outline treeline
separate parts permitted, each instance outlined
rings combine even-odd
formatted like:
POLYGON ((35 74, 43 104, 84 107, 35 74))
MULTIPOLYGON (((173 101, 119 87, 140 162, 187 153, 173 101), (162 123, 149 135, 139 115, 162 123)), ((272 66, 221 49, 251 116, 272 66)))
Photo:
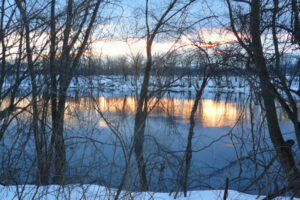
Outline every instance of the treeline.
MULTIPOLYGON (((81 63, 74 71, 74 76, 81 76, 104 75, 108 75, 139 76, 144 74, 145 70, 144 64, 140 64, 139 68, 135 68, 133 64, 128 62, 122 63, 118 62, 118 57, 114 60, 116 61, 113 65, 102 62, 90 63, 81 63)), ((170 66, 165 65, 153 67, 151 71, 151 75, 156 76, 200 76, 204 74, 207 69, 204 64, 200 65, 188 66, 180 66, 176 63, 170 66)), ((218 73, 218 75, 241 75, 249 72, 245 67, 241 68, 234 68, 234 67, 218 65, 216 64, 214 67, 218 73)), ((28 63, 21 63, 20 67, 16 67, 16 64, 6 63, 7 68, 5 72, 7 76, 8 75, 15 75, 18 70, 22 72, 28 71, 28 63)), ((287 64, 285 63, 280 65, 280 68, 283 73, 290 76, 293 75, 300 76, 297 64, 287 64)), ((42 62, 37 64, 38 66, 34 70, 35 74, 45 74, 49 73, 50 67, 47 63, 42 62)), ((270 74, 274 74, 274 65, 268 65, 268 67, 270 74)), ((0 74, 2 68, 0 62, 0 74)))

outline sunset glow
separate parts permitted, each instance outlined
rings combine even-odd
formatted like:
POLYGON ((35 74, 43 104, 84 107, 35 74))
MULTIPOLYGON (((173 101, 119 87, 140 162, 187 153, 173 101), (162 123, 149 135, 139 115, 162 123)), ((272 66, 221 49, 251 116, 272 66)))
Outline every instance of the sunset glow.
MULTIPOLYGON (((154 54, 155 53, 161 54, 171 50, 179 49, 183 48, 184 49, 190 49, 194 47, 193 42, 197 42, 202 41, 198 44, 203 48, 209 48, 226 44, 230 43, 235 41, 235 36, 231 33, 226 32, 222 29, 218 29, 214 28, 215 29, 204 29, 199 31, 198 36, 188 35, 182 35, 180 39, 176 42, 171 42, 173 41, 168 42, 154 41, 152 50, 154 54)), ((146 54, 146 39, 133 39, 129 41, 121 40, 108 40, 100 39, 91 44, 91 48, 94 55, 105 56, 111 56, 134 55, 139 53, 146 54)))

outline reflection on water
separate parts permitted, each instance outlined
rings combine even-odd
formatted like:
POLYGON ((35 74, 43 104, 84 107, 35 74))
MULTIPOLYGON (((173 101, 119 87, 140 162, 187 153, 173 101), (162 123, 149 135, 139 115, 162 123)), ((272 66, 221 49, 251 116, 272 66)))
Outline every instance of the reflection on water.
POLYGON ((241 110, 236 108, 236 103, 230 103, 222 101, 217 102, 213 100, 202 100, 200 105, 201 113, 202 125, 206 127, 213 127, 230 126, 230 127, 234 126, 234 125, 238 119, 241 113, 241 110))
MULTIPOLYGON (((200 124, 204 127, 219 127, 228 126, 232 127, 241 114, 242 110, 238 107, 236 102, 227 102, 222 100, 218 101, 210 99, 204 99, 200 101, 198 109, 196 113, 196 122, 200 124)), ((135 112, 137 107, 137 103, 136 98, 132 97, 118 98, 107 98, 103 97, 95 98, 94 101, 87 97, 83 97, 76 100, 77 101, 70 100, 67 102, 67 106, 66 119, 70 118, 71 114, 78 110, 82 112, 89 110, 94 110, 96 113, 96 108, 101 110, 104 113, 116 114, 120 114, 125 113, 133 115, 135 112)), ((195 100, 168 98, 163 98, 159 100, 154 98, 149 101, 150 117, 172 117, 178 119, 182 123, 189 123, 190 114, 195 100)), ((99 120, 100 127, 106 127, 106 122, 102 119, 99 120)))
MULTIPOLYGON (((97 109, 104 113, 112 115, 121 115, 125 114, 134 115, 137 107, 137 101, 135 97, 125 97, 121 98, 107 97, 98 97, 94 98, 86 97, 81 97, 77 98, 69 98, 66 103, 66 109, 65 116, 66 122, 74 120, 77 117, 87 120, 91 119, 94 120, 99 117, 99 127, 106 127, 106 122, 101 118, 99 116, 97 109)), ((203 127, 225 127, 223 126, 233 127, 239 118, 248 119, 250 114, 247 108, 243 102, 219 100, 207 99, 201 99, 195 117, 196 122, 203 127)), ((176 119, 176 122, 188 124, 194 101, 193 99, 169 98, 164 97, 158 100, 156 97, 149 100, 149 105, 150 117, 164 117, 176 119)), ((17 99, 18 105, 17 112, 26 107, 27 107, 27 110, 31 110, 30 104, 31 102, 30 98, 26 98, 21 100, 17 99)), ((279 119, 282 121, 288 120, 286 113, 280 107, 277 111, 279 119)), ((3 100, 0 110, 2 110, 9 106, 10 102, 9 97, 3 100)), ((38 101, 41 108, 42 106, 42 98, 38 101)), ((29 118, 30 112, 23 115, 29 118)), ((258 105, 253 109, 260 109, 258 105)), ((52 109, 48 109, 50 113, 52 109)), ((76 127, 76 124, 71 125, 76 127)))

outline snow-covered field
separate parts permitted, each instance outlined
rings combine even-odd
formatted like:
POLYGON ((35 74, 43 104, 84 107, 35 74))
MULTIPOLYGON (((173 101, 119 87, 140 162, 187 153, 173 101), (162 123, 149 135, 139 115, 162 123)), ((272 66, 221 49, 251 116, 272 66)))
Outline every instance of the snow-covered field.
MULTIPOLYGON (((115 199, 116 190, 107 188, 101 186, 93 185, 68 185, 64 187, 54 185, 50 186, 43 186, 39 187, 30 185, 24 186, 0 186, 0 199, 8 199, 6 200, 15 199, 40 199, 44 200, 69 199, 75 200, 80 199, 115 199)), ((151 200, 149 199, 158 200, 168 200, 175 199, 176 194, 164 193, 142 192, 132 192, 122 191, 118 199, 151 200)), ((204 190, 202 191, 196 191, 188 192, 187 197, 184 197, 182 192, 177 194, 176 199, 181 200, 220 200, 224 198, 224 190, 204 190)), ((255 200, 264 199, 265 196, 250 195, 232 190, 229 190, 228 193, 227 200, 255 200)), ((277 200, 286 200, 291 199, 291 197, 278 197, 277 200)), ((298 198, 292 198, 295 200, 298 198)))
MULTIPOLYGON (((143 76, 129 76, 125 77, 121 75, 96 75, 94 76, 89 76, 85 77, 83 76, 73 77, 68 89, 68 96, 72 97, 76 95, 85 96, 92 94, 95 96, 118 97, 125 96, 135 96, 140 89, 143 80, 143 76)), ((202 77, 198 76, 170 77, 160 77, 152 76, 150 79, 150 90, 155 91, 159 91, 172 92, 176 97, 176 93, 181 93, 180 96, 184 93, 195 93, 197 84, 200 85, 202 81, 202 77)), ((239 76, 229 76, 227 77, 219 76, 217 77, 211 77, 208 82, 204 92, 204 96, 210 93, 234 93, 247 94, 250 90, 249 80, 247 80, 243 77, 239 76)), ((30 80, 31 79, 27 78, 21 82, 19 93, 27 93, 31 91, 30 80)), ((42 76, 38 76, 37 79, 38 85, 41 85, 46 91, 49 84, 42 76)), ((15 84, 15 81, 13 77, 9 77, 4 84, 4 88, 9 88, 15 84)), ((298 79, 294 79, 290 87, 291 89, 296 90, 298 89, 298 79)), ((252 88, 258 86, 258 81, 252 78, 251 83, 252 88)), ((290 80, 289 75, 285 79, 290 80)))
MULTIPOLYGON (((69 92, 78 91, 90 92, 91 89, 97 89, 101 90, 101 93, 105 93, 126 94, 135 92, 139 90, 142 83, 143 77, 141 76, 137 77, 131 76, 126 77, 118 75, 111 75, 109 76, 104 75, 100 76, 93 76, 85 77, 81 76, 73 78, 69 86, 69 92)), ((150 80, 150 89, 154 90, 159 89, 165 90, 173 92, 195 92, 195 87, 197 83, 201 83, 201 77, 194 76, 192 77, 157 77, 153 76, 150 80)), ((227 78, 219 77, 211 78, 208 82, 207 86, 206 91, 239 92, 247 92, 249 89, 248 85, 244 78, 240 77, 231 76, 227 78)), ((27 92, 31 90, 30 81, 29 77, 21 82, 20 89, 27 92)), ((15 84, 13 77, 6 79, 4 86, 6 88, 8 88, 15 84)), ((38 76, 37 79, 38 84, 45 87, 49 84, 44 80, 43 76, 38 76)))
MULTIPOLYGON (((110 92, 117 91, 125 93, 126 92, 133 92, 140 88, 142 81, 142 76, 138 77, 129 76, 125 78, 122 76, 92 76, 90 77, 85 77, 73 78, 70 86, 70 90, 77 88, 85 88, 85 89, 93 87, 98 88, 106 92, 110 92)), ((195 92, 195 87, 197 82, 201 84, 201 78, 195 76, 193 77, 182 77, 180 78, 176 77, 172 78, 168 77, 151 77, 150 84, 152 89, 162 86, 162 89, 174 92, 189 92, 187 91, 195 92)), ((245 92, 249 89, 247 84, 244 78, 231 76, 227 78, 222 77, 216 78, 211 78, 208 82, 206 90, 213 91, 226 91, 245 92)))

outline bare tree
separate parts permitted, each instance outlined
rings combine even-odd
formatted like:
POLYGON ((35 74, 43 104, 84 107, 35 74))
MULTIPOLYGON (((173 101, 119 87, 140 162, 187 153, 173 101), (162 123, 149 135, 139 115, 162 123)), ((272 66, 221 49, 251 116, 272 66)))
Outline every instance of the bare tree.
POLYGON ((144 75, 140 91, 139 93, 137 111, 135 116, 134 137, 134 148, 139 174, 141 186, 141 190, 145 191, 148 190, 147 176, 145 168, 146 168, 144 159, 143 154, 144 134, 148 109, 148 105, 149 95, 148 97, 150 75, 153 63, 152 62, 152 47, 154 40, 159 33, 163 31, 163 28, 167 26, 169 21, 176 17, 180 16, 195 0, 191 0, 183 3, 177 0, 170 1, 168 5, 164 11, 163 11, 161 16, 157 17, 153 26, 150 21, 151 12, 150 14, 149 2, 150 1, 146 0, 145 20, 146 28, 146 56, 147 54, 146 65, 144 75))
MULTIPOLYGON (((44 10, 34 10, 36 11, 28 14, 26 1, 16 0, 16 4, 20 13, 21 19, 22 17, 22 22, 25 32, 26 55, 31 83, 32 89, 32 98, 33 118, 32 122, 34 138, 35 138, 35 146, 37 155, 38 165, 38 183, 44 184, 48 184, 49 174, 50 171, 48 165, 50 163, 44 162, 48 159, 47 152, 47 145, 45 148, 43 145, 45 141, 43 141, 43 134, 41 134, 39 127, 39 118, 38 99, 38 95, 39 91, 36 78, 37 74, 36 73, 37 59, 33 60, 33 54, 34 44, 32 44, 32 39, 30 35, 34 32, 30 28, 31 21, 30 23, 30 19, 33 16, 37 16, 44 10)), ((36 31, 39 29, 35 30, 36 31)))
POLYGON ((197 82, 195 87, 196 91, 196 95, 193 106, 191 111, 189 120, 190 122, 190 127, 189 127, 187 143, 184 159, 185 159, 185 166, 183 175, 182 186, 185 198, 187 196, 188 186, 188 177, 192 159, 192 142, 194 134, 195 122, 195 115, 198 108, 199 102, 207 85, 209 79, 213 74, 218 69, 214 69, 213 64, 211 61, 210 57, 206 50, 202 48, 199 44, 194 44, 199 52, 198 55, 200 57, 205 57, 203 58, 198 58, 206 60, 203 71, 204 72, 200 75, 202 76, 201 85, 197 82))
POLYGON ((86 48, 96 22, 102 0, 92 1, 85 1, 79 2, 72 0, 67 1, 66 8, 56 13, 56 1, 53 0, 42 9, 37 9, 35 14, 27 12, 27 2, 22 0, 15 0, 21 15, 23 24, 25 31, 25 37, 27 58, 31 81, 32 88, 33 122, 34 133, 39 164, 40 176, 46 179, 39 178, 42 184, 47 184, 49 179, 49 165, 52 159, 53 145, 55 154, 55 175, 53 179, 54 182, 60 184, 64 183, 64 174, 66 162, 66 153, 63 134, 64 126, 64 117, 67 94, 68 87, 73 77, 73 73, 78 66, 80 59, 86 48), (39 94, 37 86, 36 75, 36 61, 33 60, 35 45, 33 47, 31 35, 35 30, 30 30, 31 22, 37 18, 39 13, 46 9, 50 4, 50 28, 47 22, 46 30, 50 30, 49 40, 48 45, 50 43, 49 59, 51 86, 50 91, 52 122, 52 137, 49 146, 43 137, 43 135, 39 129, 39 114, 37 102, 39 94), (63 14, 67 15, 64 20, 63 14), (62 34, 61 40, 59 35, 62 34))
MULTIPOLYGON (((22 45, 24 42, 24 31, 21 27, 21 23, 18 21, 17 6, 12 2, 5 0, 1 2, 0 9, 0 40, 1 46, 0 59, 1 61, 0 66, 0 105, 1 109, 0 114, 0 141, 4 143, 6 134, 11 126, 14 126, 15 122, 20 114, 21 114, 27 109, 30 104, 20 108, 19 104, 30 95, 30 92, 24 90, 24 83, 28 75, 24 62, 25 57, 23 53, 24 49, 22 45)), ((11 165, 12 172, 5 172, 4 176, 0 179, 4 182, 8 180, 20 171, 20 169, 16 169, 16 167, 11 165)), ((4 162, 10 163, 13 159, 10 155, 2 157, 8 159, 4 162)), ((23 136, 20 132, 19 134, 23 136)))
MULTIPOLYGON (((250 41, 242 37, 236 28, 235 20, 236 20, 233 14, 232 6, 230 0, 226 0, 229 10, 230 22, 232 31, 236 37, 239 43, 245 50, 248 54, 251 62, 254 66, 253 70, 256 74, 259 80, 260 90, 260 95, 263 100, 263 104, 266 117, 270 137, 279 159, 279 161, 285 172, 288 182, 289 188, 293 190, 295 196, 299 196, 299 188, 297 188, 299 184, 299 171, 296 165, 295 159, 292 152, 291 148, 294 142, 290 140, 286 141, 284 139, 279 124, 278 117, 276 111, 275 101, 276 97, 276 91, 274 89, 267 66, 267 61, 265 56, 263 47, 261 39, 263 33, 262 28, 262 12, 263 8, 262 5, 266 5, 262 1, 258 0, 246 1, 244 2, 250 7, 249 20, 249 25, 250 41), (245 43, 246 40, 250 43, 245 43)), ((273 18, 277 16, 273 16, 273 18)), ((276 8, 276 1, 275 6, 276 8)))
POLYGON ((73 0, 68 0, 65 12, 67 17, 63 25, 63 31, 61 31, 63 35, 62 40, 62 49, 60 54, 57 54, 57 42, 55 39, 55 34, 57 34, 55 23, 55 11, 56 1, 51 1, 51 23, 50 46, 51 44, 50 54, 51 92, 52 126, 55 148, 55 173, 54 182, 60 184, 64 184, 64 174, 66 162, 66 153, 63 134, 64 126, 64 117, 67 94, 68 87, 72 79, 74 71, 78 66, 80 58, 87 46, 91 34, 96 21, 100 6, 103 0, 91 1, 76 2, 73 0), (59 56, 56 64, 54 55, 59 56))
POLYGON ((1 12, 0 19, 0 34, 1 50, 0 54, 1 58, 1 62, 0 93, 0 102, 1 108, 3 108, 0 112, 0 119, 1 123, 0 134, 0 140, 2 139, 4 134, 14 117, 10 117, 16 110, 17 105, 19 101, 16 99, 16 95, 19 89, 20 85, 26 76, 26 72, 22 71, 21 64, 23 58, 21 45, 23 41, 23 31, 20 31, 20 37, 16 36, 19 35, 18 23, 16 23, 14 19, 16 11, 16 5, 12 4, 10 5, 8 1, 3 0, 1 4, 0 11, 1 12), (15 51, 10 51, 15 45, 20 47, 15 51), (7 99, 9 102, 6 107, 4 103, 7 99), (13 35, 17 37, 15 41, 12 41, 13 35), (11 81, 11 83, 7 84, 8 81, 11 81), (10 78, 10 77, 14 76, 14 79, 10 78))

